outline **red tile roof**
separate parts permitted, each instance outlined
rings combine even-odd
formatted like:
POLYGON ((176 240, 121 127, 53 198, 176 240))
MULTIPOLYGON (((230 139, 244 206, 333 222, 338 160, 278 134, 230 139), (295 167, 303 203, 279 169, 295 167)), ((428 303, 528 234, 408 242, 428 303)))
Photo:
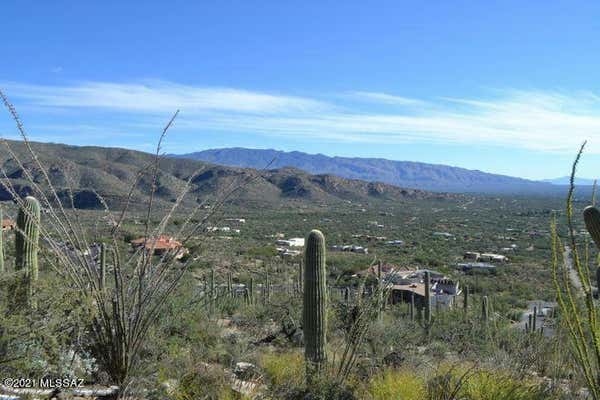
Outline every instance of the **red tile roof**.
POLYGON ((156 238, 151 238, 146 241, 146 238, 142 237, 137 239, 132 240, 130 243, 135 246, 144 246, 149 249, 153 248, 156 250, 164 250, 177 249, 183 247, 182 243, 178 241, 171 237, 164 235, 162 235, 156 238))

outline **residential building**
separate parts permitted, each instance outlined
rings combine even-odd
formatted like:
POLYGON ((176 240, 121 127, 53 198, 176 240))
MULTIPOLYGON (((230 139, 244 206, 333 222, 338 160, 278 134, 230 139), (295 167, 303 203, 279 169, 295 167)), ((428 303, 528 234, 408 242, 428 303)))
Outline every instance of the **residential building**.
POLYGON ((158 236, 160 237, 147 239, 143 237, 135 239, 130 242, 134 248, 143 248, 149 251, 153 250, 154 255, 162 255, 170 251, 176 252, 176 258, 180 258, 189 253, 188 249, 185 248, 182 243, 169 236, 163 235, 158 236))

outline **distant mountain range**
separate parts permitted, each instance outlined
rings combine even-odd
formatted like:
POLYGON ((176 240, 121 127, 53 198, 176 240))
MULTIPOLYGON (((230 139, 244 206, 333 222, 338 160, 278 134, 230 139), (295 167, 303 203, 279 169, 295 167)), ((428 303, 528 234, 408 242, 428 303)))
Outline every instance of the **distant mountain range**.
MULTIPOLYGON (((160 160, 158 178, 156 184, 155 200, 159 205, 170 207, 186 184, 191 179, 191 189, 185 201, 191 207, 202 201, 211 202, 244 182, 243 190, 238 190, 232 198, 233 203, 245 206, 268 207, 288 207, 292 204, 308 207, 318 207, 322 204, 335 204, 349 201, 363 203, 388 200, 395 202, 433 198, 438 199, 460 198, 457 194, 434 193, 421 190, 405 189, 392 185, 348 179, 328 174, 313 175, 295 168, 281 168, 262 171, 210 164, 202 161, 171 157, 165 157, 160 160)), ((74 205, 78 208, 96 209, 104 207, 96 194, 100 194, 109 205, 118 207, 127 201, 131 184, 138 178, 136 189, 132 194, 133 207, 147 202, 153 183, 151 174, 154 156, 148 153, 126 149, 42 143, 30 143, 60 197, 69 204, 69 190, 74 194, 74 205)), ((16 162, 11 153, 0 144, 0 165, 17 193, 22 196, 34 192, 27 173, 32 173, 35 182, 45 190, 49 190, 26 148, 22 142, 8 141, 12 151, 22 163, 16 162)), ((11 192, 0 184, 0 201, 12 200, 11 192)))
POLYGON ((312 174, 329 174, 351 179, 357 179, 373 182, 381 182, 401 187, 440 192, 503 194, 534 194, 563 193, 562 188, 557 187, 554 182, 536 181, 450 166, 406 161, 395 161, 378 158, 331 157, 320 154, 314 155, 296 151, 288 152, 268 149, 224 148, 208 150, 175 156, 230 166, 259 169, 263 168, 274 169, 285 167, 297 168, 312 174))
MULTIPOLYGON (((550 183, 556 185, 569 185, 570 183, 570 178, 569 176, 565 176, 563 177, 551 179, 547 179, 541 180, 544 182, 550 183)), ((578 185, 593 185, 594 183, 594 179, 580 178, 576 178, 575 180, 575 184, 578 185)))

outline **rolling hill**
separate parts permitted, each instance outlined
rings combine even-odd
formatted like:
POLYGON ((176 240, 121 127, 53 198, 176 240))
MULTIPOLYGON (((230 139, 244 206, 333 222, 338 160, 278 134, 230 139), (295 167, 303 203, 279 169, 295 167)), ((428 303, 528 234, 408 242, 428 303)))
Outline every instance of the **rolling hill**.
MULTIPOLYGON (((399 200, 408 199, 457 197, 453 195, 433 193, 421 190, 405 189, 387 184, 342 178, 329 174, 313 175, 295 168, 280 168, 268 170, 222 166, 184 158, 163 157, 158 164, 159 172, 156 184, 156 198, 159 203, 168 204, 173 202, 190 179, 191 189, 187 201, 192 203, 217 198, 234 187, 244 184, 234 197, 236 202, 247 205, 268 206, 288 205, 293 202, 303 202, 307 204, 333 203, 343 201, 399 200)), ((32 147, 62 199, 68 199, 69 189, 73 191, 76 208, 102 208, 97 193, 111 205, 120 204, 126 200, 132 183, 139 175, 139 181, 133 193, 133 203, 146 201, 151 192, 154 155, 147 153, 120 148, 84 147, 44 143, 31 143, 32 147)), ((10 151, 1 143, 0 163, 7 178, 18 193, 24 195, 34 190, 28 182, 28 173, 47 192, 48 188, 43 175, 35 165, 23 142, 8 141, 10 151)), ((0 200, 11 200, 11 193, 4 187, 0 187, 0 200)))
POLYGON ((294 167, 313 174, 330 174, 346 178, 381 182, 402 187, 441 192, 501 194, 524 194, 557 193, 557 188, 550 183, 535 181, 455 167, 417 162, 397 161, 375 158, 330 157, 320 154, 314 155, 295 151, 287 152, 272 150, 237 148, 224 148, 179 155, 177 157, 199 160, 222 165, 250 168, 263 168, 273 161, 269 168, 294 167))

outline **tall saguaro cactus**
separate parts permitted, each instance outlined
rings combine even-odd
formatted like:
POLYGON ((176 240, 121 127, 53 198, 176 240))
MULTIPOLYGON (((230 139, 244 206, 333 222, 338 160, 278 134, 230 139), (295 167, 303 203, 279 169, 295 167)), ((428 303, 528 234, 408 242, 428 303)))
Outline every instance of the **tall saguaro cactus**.
POLYGON ((425 271, 424 278, 425 311, 424 318, 424 322, 428 327, 431 323, 431 313, 430 278, 430 273, 429 271, 425 271))
POLYGON ((248 290, 249 290, 248 295, 249 293, 249 303, 250 305, 254 304, 254 280, 252 276, 250 279, 248 290))
POLYGON ((586 228, 597 247, 600 249, 600 211, 593 206, 589 206, 584 209, 583 215, 586 228))
MULTIPOLYGON (((587 230, 598 248, 600 250, 600 211, 593 206, 589 206, 585 208, 583 213, 585 225, 587 230)), ((598 297, 600 300, 600 265, 596 271, 596 283, 598 291, 598 297)))
POLYGON ((33 293, 33 287, 38 278, 38 270, 39 230, 41 218, 40 204, 38 200, 31 196, 27 196, 23 201, 23 205, 19 210, 17 220, 17 231, 15 241, 16 246, 15 265, 15 270, 23 270, 28 286, 28 293, 30 297, 33 293))
POLYGON ((324 235, 318 230, 312 230, 306 239, 304 260, 305 264, 304 271, 303 323, 305 342, 305 357, 307 364, 307 380, 311 380, 314 374, 319 372, 326 360, 327 299, 326 276, 326 255, 324 235))
POLYGON ((409 312, 411 321, 414 321, 415 317, 415 312, 414 314, 415 308, 415 302, 414 291, 411 291, 410 298, 409 312))
POLYGON ((481 314, 481 318, 484 324, 487 323, 489 316, 489 307, 488 298, 487 296, 483 296, 482 301, 482 307, 481 314))
POLYGON ((463 306, 464 320, 466 321, 468 317, 469 295, 469 287, 467 286, 466 285, 464 290, 463 297, 463 306))

